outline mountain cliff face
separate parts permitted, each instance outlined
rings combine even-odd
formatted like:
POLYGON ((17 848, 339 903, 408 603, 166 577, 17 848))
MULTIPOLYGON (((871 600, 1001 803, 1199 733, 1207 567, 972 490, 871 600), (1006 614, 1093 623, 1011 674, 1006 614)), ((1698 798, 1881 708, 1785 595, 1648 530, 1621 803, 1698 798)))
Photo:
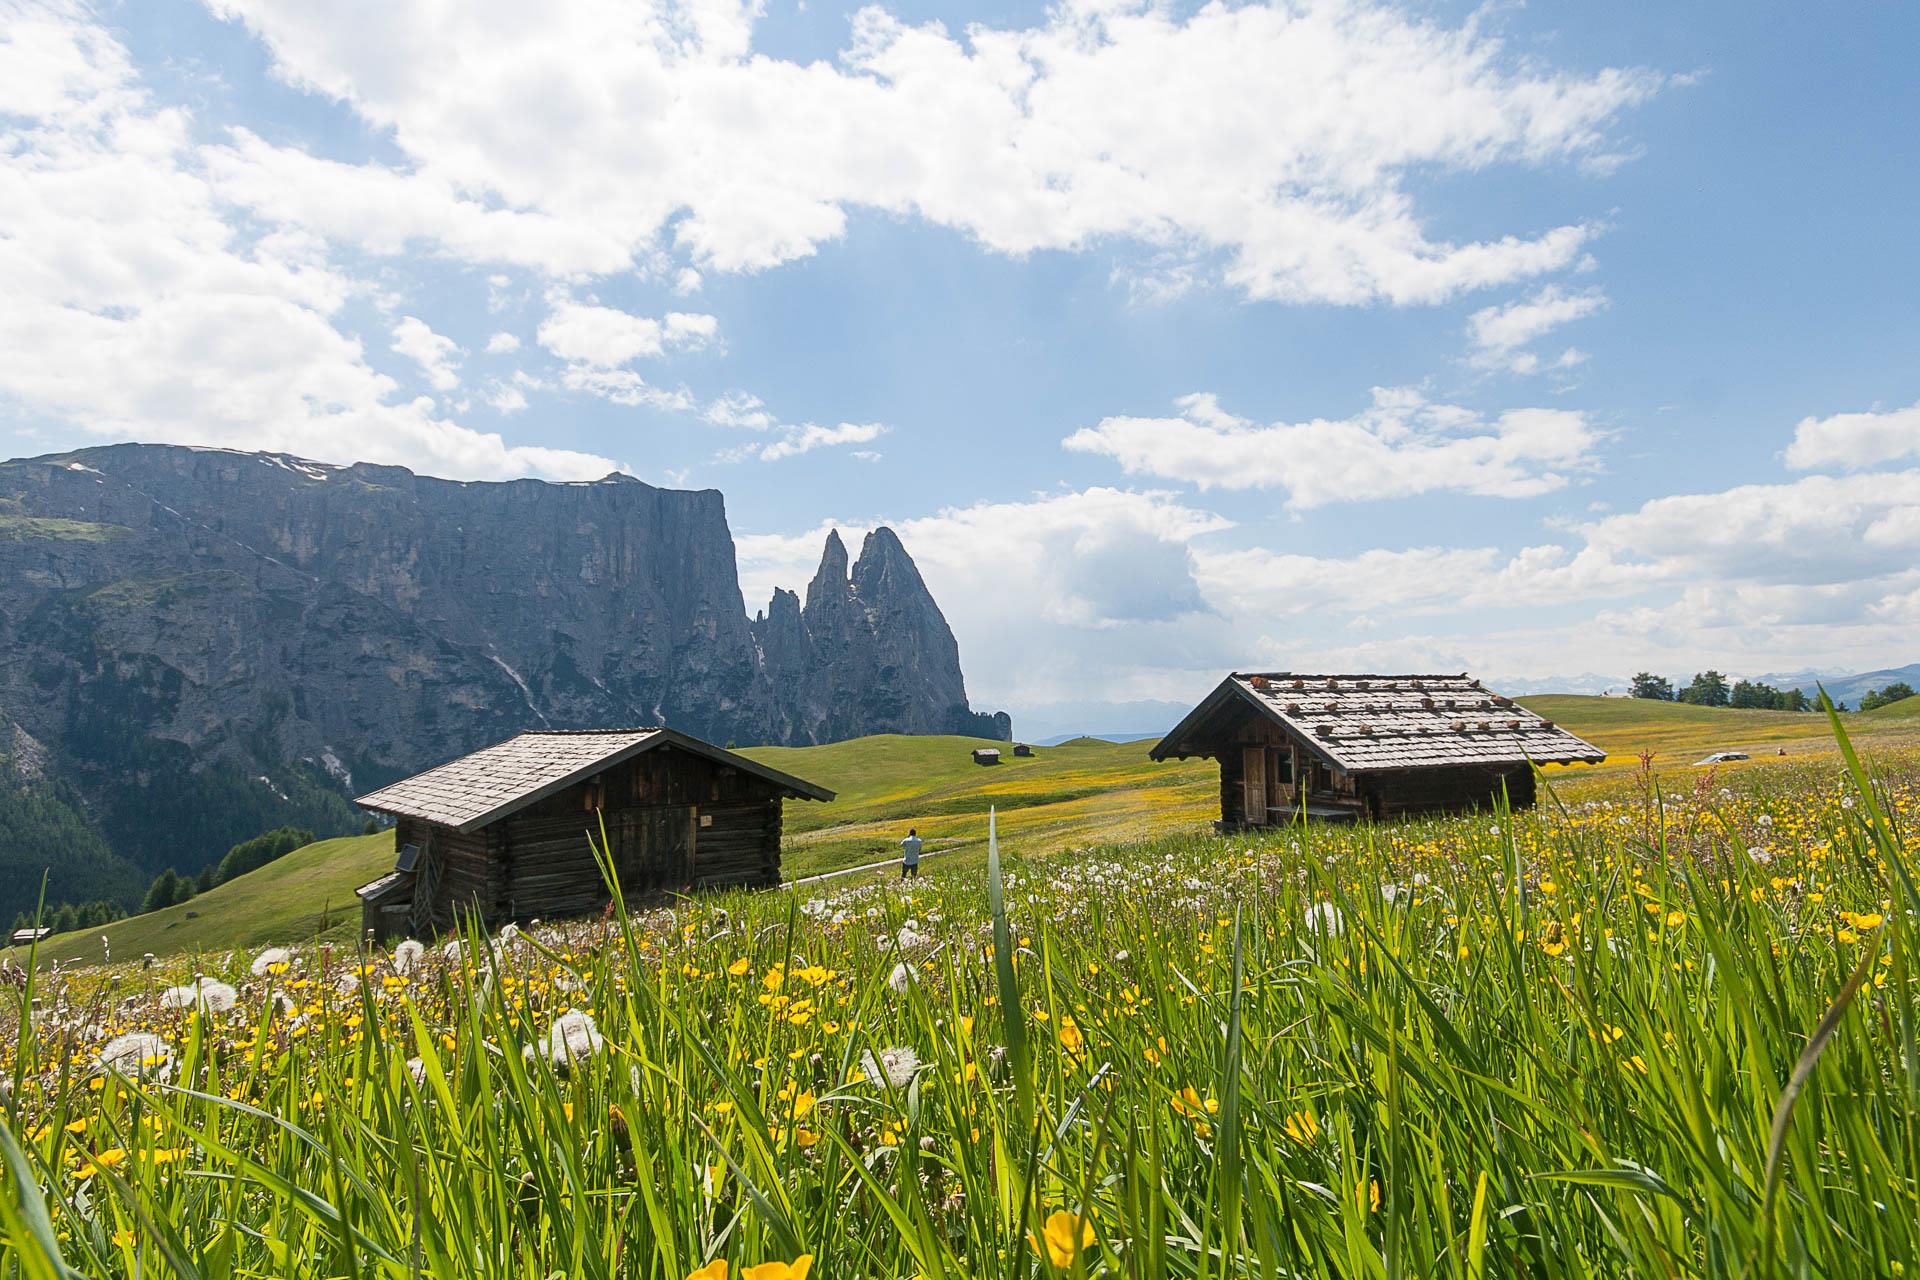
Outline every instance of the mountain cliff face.
POLYGON ((746 617, 721 493, 662 490, 623 476, 586 484, 448 482, 381 465, 330 466, 284 456, 160 446, 120 445, 0 465, 0 717, 42 746, 51 769, 76 787, 114 847, 145 866, 196 865, 233 841, 290 819, 332 830, 355 820, 346 796, 525 728, 667 723, 721 743, 808 743, 875 732, 1008 732, 1007 721, 969 713, 953 636, 896 536, 875 532, 850 576, 835 536, 804 604, 782 591, 759 622, 746 617))
POLYGON ((1006 714, 988 715, 970 711, 960 673, 957 643, 928 588, 893 530, 882 527, 869 534, 849 575, 846 550, 837 532, 829 532, 823 558, 802 606, 795 594, 780 589, 752 628, 770 685, 778 735, 783 741, 813 743, 834 741, 877 731, 962 734, 1006 740, 1012 735, 1006 714))

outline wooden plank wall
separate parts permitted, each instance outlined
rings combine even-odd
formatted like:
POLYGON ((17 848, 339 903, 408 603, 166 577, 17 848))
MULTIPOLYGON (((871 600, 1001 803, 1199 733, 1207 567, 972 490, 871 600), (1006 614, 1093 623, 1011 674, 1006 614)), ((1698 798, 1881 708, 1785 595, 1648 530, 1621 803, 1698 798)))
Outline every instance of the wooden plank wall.
POLYGON ((1360 782, 1371 811, 1382 817, 1425 812, 1458 812, 1470 809, 1491 809, 1495 804, 1504 779, 1510 804, 1515 808, 1530 807, 1535 801, 1535 779, 1532 769, 1525 765, 1503 770, 1497 767, 1473 766, 1416 770, 1367 776, 1360 782))
POLYGON ((702 888, 726 886, 769 887, 780 880, 780 847, 783 821, 782 800, 777 796, 755 800, 747 799, 700 808, 701 820, 711 819, 710 824, 698 827, 695 860, 697 885, 702 888))

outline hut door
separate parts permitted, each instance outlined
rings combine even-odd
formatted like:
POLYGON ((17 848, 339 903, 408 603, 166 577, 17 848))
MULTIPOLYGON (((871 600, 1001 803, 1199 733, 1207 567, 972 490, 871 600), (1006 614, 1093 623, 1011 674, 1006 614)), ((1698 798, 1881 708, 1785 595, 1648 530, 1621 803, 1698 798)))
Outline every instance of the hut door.
POLYGON ((1261 746, 1243 746, 1242 771, 1244 795, 1245 821, 1251 825, 1265 825, 1267 820, 1267 778, 1266 749, 1261 746))
POLYGON ((638 859, 645 869, 642 874, 649 887, 668 890, 676 890, 691 886, 694 879, 694 833, 697 813, 692 805, 652 807, 635 815, 641 830, 642 847, 638 852, 638 859))

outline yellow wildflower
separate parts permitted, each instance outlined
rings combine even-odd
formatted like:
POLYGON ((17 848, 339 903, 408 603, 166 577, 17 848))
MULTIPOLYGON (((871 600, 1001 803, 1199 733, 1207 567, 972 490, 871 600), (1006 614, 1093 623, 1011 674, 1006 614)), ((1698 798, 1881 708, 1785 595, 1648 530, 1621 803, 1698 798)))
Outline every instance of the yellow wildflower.
POLYGON ((1088 1221, 1080 1215, 1065 1211, 1056 1211, 1047 1218, 1043 1227, 1042 1238, 1036 1238, 1030 1230, 1027 1238, 1037 1252, 1044 1248, 1054 1268, 1069 1268, 1081 1252, 1093 1244, 1095 1237, 1093 1229, 1088 1221))

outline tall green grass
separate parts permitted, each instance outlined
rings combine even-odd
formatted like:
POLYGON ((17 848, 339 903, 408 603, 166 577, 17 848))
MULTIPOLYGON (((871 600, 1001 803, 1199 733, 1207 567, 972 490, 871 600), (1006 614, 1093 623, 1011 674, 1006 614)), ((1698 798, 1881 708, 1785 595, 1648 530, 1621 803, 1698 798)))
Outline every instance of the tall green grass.
POLYGON ((14 992, 0 1196, 0 1276, 686 1277, 791 1275, 803 1257, 816 1277, 1662 1276, 1893 1275, 1920 1253, 1920 1079, 1909 937, 1919 905, 1906 829, 1920 812, 1914 760, 1890 759, 1872 773, 1846 748, 1842 762, 1689 777, 1676 795, 1651 775, 1574 805, 1346 830, 1307 828, 1227 840, 1194 836, 1040 862, 991 838, 984 870, 835 888, 816 897, 733 895, 492 938, 470 929, 455 958, 435 951, 403 975, 390 957, 316 951, 258 978, 233 965, 239 1005, 222 1013, 164 1009, 158 990, 183 974, 36 975, 14 992), (143 1027, 164 1039, 164 1060, 106 1075, 95 1067, 106 1036, 143 1027))

